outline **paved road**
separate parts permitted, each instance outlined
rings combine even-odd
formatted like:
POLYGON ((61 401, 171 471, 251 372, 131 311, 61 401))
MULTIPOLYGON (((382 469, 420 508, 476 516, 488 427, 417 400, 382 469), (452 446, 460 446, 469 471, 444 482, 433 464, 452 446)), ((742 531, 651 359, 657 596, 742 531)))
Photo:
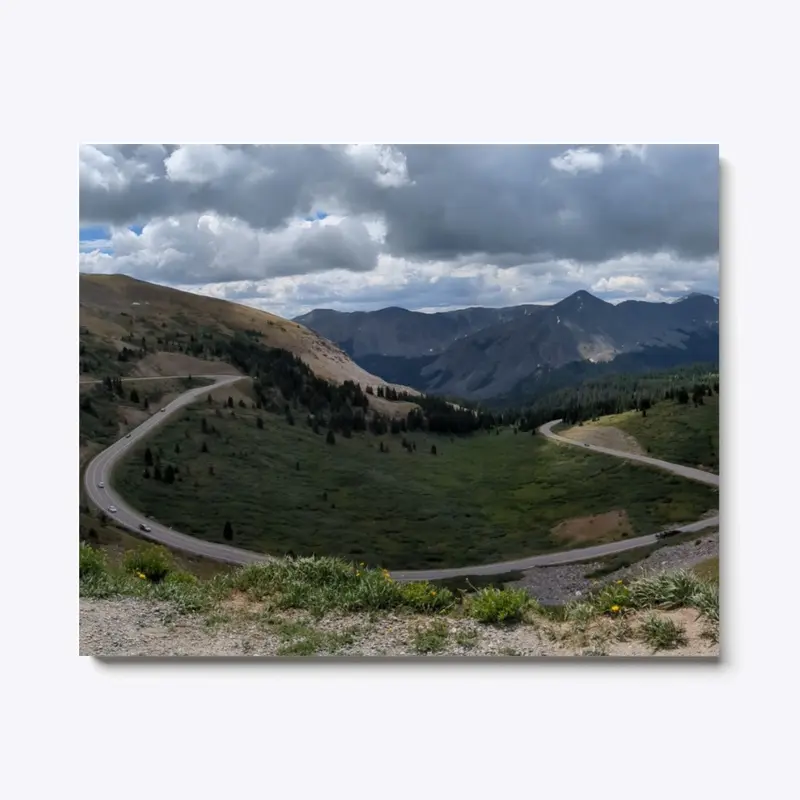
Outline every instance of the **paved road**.
MULTIPOLYGON (((97 455, 88 465, 84 477, 85 490, 90 501, 104 511, 120 525, 156 542, 187 552, 219 561, 236 564, 243 564, 267 561, 267 556, 224 545, 204 541, 178 532, 147 518, 128 504, 109 485, 114 464, 131 448, 176 412, 210 390, 241 380, 243 376, 196 375, 192 377, 212 379, 214 384, 191 389, 165 406, 165 412, 157 411, 147 420, 130 432, 130 438, 124 437, 97 455), (150 532, 140 531, 142 523, 150 527, 150 532), (114 513, 107 512, 111 504, 118 510, 114 513), (104 488, 98 486, 102 481, 104 488)), ((165 376, 173 379, 186 376, 165 376)), ((141 378, 140 380, 152 380, 152 378, 141 378)))
MULTIPOLYGON (((241 375, 197 375, 196 377, 214 380, 214 385, 193 388, 166 405, 164 413, 159 411, 125 437, 104 450, 89 463, 84 478, 84 484, 90 501, 115 519, 117 523, 149 539, 173 548, 219 561, 234 564, 247 564, 269 561, 269 556, 225 545, 208 542, 173 530, 148 519, 125 502, 109 485, 113 466, 125 452, 181 408, 191 403, 206 392, 242 379, 241 375), (142 523, 152 528, 148 533, 140 530, 142 523), (109 505, 116 506, 116 513, 110 514, 107 510, 109 505), (104 489, 97 485, 104 482, 104 489)), ((654 533, 618 542, 478 566, 443 569, 390 572, 397 581, 436 580, 475 575, 496 575, 543 566, 566 564, 609 555, 652 544, 658 541, 654 533)), ((540 433, 551 440, 642 463, 697 481, 719 486, 719 475, 656 459, 578 442, 556 435, 551 429, 562 420, 554 420, 540 427, 540 433)), ((714 516, 672 529, 692 533, 719 524, 719 516, 714 516)), ((187 376, 164 376, 174 378, 187 376)))

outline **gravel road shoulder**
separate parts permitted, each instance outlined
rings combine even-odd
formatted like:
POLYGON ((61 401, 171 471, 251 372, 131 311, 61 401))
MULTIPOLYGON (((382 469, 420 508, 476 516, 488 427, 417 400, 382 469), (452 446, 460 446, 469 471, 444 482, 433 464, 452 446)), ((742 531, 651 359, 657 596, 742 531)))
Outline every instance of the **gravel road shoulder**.
POLYGON ((584 596, 599 584, 622 579, 634 579, 644 574, 692 567, 704 560, 719 555, 719 533, 715 532, 681 544, 660 548, 641 561, 613 572, 596 581, 588 579, 584 576, 601 566, 601 562, 583 563, 533 568, 524 572, 524 576, 510 585, 523 587, 543 605, 560 605, 584 596))

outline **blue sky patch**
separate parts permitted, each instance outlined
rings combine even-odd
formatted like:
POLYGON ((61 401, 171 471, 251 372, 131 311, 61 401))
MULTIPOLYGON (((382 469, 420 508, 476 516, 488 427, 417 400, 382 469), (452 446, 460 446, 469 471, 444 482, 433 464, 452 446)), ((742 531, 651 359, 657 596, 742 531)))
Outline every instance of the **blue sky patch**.
POLYGON ((139 225, 129 225, 128 227, 130 231, 131 231, 138 236, 140 236, 141 235, 143 230, 143 226, 139 225))
POLYGON ((88 227, 81 227, 79 233, 79 242, 85 242, 99 240, 105 240, 110 238, 110 229, 103 226, 92 226, 88 227))

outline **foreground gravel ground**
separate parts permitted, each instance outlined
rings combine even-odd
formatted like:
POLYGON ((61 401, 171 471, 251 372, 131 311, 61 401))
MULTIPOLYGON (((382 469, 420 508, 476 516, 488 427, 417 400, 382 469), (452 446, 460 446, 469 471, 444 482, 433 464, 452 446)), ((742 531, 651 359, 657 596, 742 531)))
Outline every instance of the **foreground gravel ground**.
POLYGON ((585 595, 595 585, 622 579, 635 579, 644 573, 661 572, 683 568, 690 568, 702 561, 719 555, 719 533, 705 534, 694 541, 661 548, 642 561, 614 572, 595 582, 583 576, 600 566, 599 562, 535 568, 526 571, 523 578, 510 585, 525 587, 540 603, 547 605, 560 605, 585 595))
POLYGON ((235 604, 212 617, 178 615, 167 603, 155 603, 132 598, 102 600, 80 599, 80 654, 103 657, 159 657, 170 656, 215 657, 272 656, 376 656, 381 657, 418 656, 674 656, 717 657, 720 649, 702 636, 704 626, 692 609, 664 613, 686 628, 687 644, 681 648, 655 652, 636 637, 641 615, 634 614, 618 621, 604 618, 586 630, 541 619, 507 628, 483 625, 472 620, 410 616, 357 614, 325 617, 318 621, 300 613, 271 614, 255 607, 243 608, 235 604), (426 653, 425 645, 437 645, 426 653))

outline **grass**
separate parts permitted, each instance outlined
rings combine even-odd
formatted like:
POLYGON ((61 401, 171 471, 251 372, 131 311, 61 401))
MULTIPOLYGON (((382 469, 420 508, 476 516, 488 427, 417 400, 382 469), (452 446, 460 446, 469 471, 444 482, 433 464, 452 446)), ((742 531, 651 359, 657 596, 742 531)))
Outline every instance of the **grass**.
POLYGON ((420 654, 431 654, 440 652, 445 649, 449 636, 449 632, 447 624, 441 620, 437 620, 425 627, 418 628, 414 635, 413 647, 416 652, 420 654))
MULTIPOLYGON (((555 610, 542 607, 521 590, 486 587, 476 592, 444 596, 428 583, 396 584, 385 572, 332 558, 284 559, 269 563, 243 567, 203 580, 179 570, 165 548, 160 548, 158 564, 167 566, 166 575, 152 578, 128 565, 111 565, 102 550, 80 543, 79 584, 82 598, 108 598, 127 596, 171 602, 174 614, 202 614, 208 626, 219 627, 232 623, 241 613, 253 615, 281 640, 280 654, 297 656, 336 652, 356 642, 364 630, 356 626, 329 633, 311 623, 333 613, 338 619, 349 612, 362 612, 372 624, 388 613, 416 621, 411 645, 417 653, 436 653, 448 648, 452 642, 469 651, 477 645, 481 634, 472 627, 450 634, 447 619, 474 619, 483 625, 533 625, 554 642, 576 637, 581 647, 600 651, 611 641, 624 641, 633 636, 630 613, 668 611, 679 608, 694 608, 706 624, 706 636, 718 642, 719 610, 718 586, 686 571, 643 578, 627 584, 618 581, 586 598, 555 610), (293 615, 291 619, 281 618, 283 612, 293 615), (429 601, 433 591, 440 600, 429 601)), ((679 646, 679 635, 646 622, 639 634, 666 648, 670 637, 679 646)), ((141 549, 152 560, 151 546, 141 549)))
POLYGON ((594 423, 584 423, 589 425, 614 426, 634 437, 650 456, 675 463, 704 468, 714 472, 719 471, 719 395, 705 396, 703 405, 695 408, 691 402, 683 405, 671 400, 661 400, 647 412, 644 418, 640 412, 632 411, 605 417, 594 423))
POLYGON ((695 574, 702 579, 719 584, 719 557, 712 557, 697 564, 692 568, 695 574))
POLYGON ((341 632, 335 633, 321 631, 306 623, 278 621, 269 627, 285 641, 275 653, 280 656, 309 656, 321 654, 334 654, 343 648, 354 643, 357 637, 358 629, 354 628, 341 632))
POLYGON ((644 641, 656 651, 664 649, 674 649, 687 643, 685 628, 668 617, 660 617, 650 613, 641 627, 641 635, 644 641))
POLYGON ((459 630, 455 636, 455 640, 458 645, 468 650, 472 649, 476 646, 479 639, 479 635, 477 631, 473 630, 459 630))
MULTIPOLYGON (((293 427, 281 416, 238 407, 230 409, 200 401, 135 449, 115 470, 115 486, 132 503, 161 522, 205 540, 222 542, 226 520, 232 523, 234 545, 270 554, 331 555, 400 570, 478 564, 564 549, 565 543, 551 535, 551 529, 563 520, 625 509, 635 532, 643 533, 696 519, 719 504, 716 490, 675 476, 528 436, 437 437, 417 432, 406 437, 416 443, 417 451, 410 454, 400 446, 400 436, 380 436, 390 452, 380 452, 378 437, 361 433, 327 446, 324 435, 315 435, 300 416, 293 427), (170 485, 143 477, 145 446, 149 446, 162 465, 171 464, 179 471, 177 481, 170 485), (203 418, 217 433, 202 433, 203 418), (203 497, 203 512, 197 513, 198 497, 203 497), (429 455, 433 443, 437 445, 438 456, 429 455), (259 414, 264 428, 256 427, 259 414)), ((614 540, 614 532, 597 541, 614 540)))

